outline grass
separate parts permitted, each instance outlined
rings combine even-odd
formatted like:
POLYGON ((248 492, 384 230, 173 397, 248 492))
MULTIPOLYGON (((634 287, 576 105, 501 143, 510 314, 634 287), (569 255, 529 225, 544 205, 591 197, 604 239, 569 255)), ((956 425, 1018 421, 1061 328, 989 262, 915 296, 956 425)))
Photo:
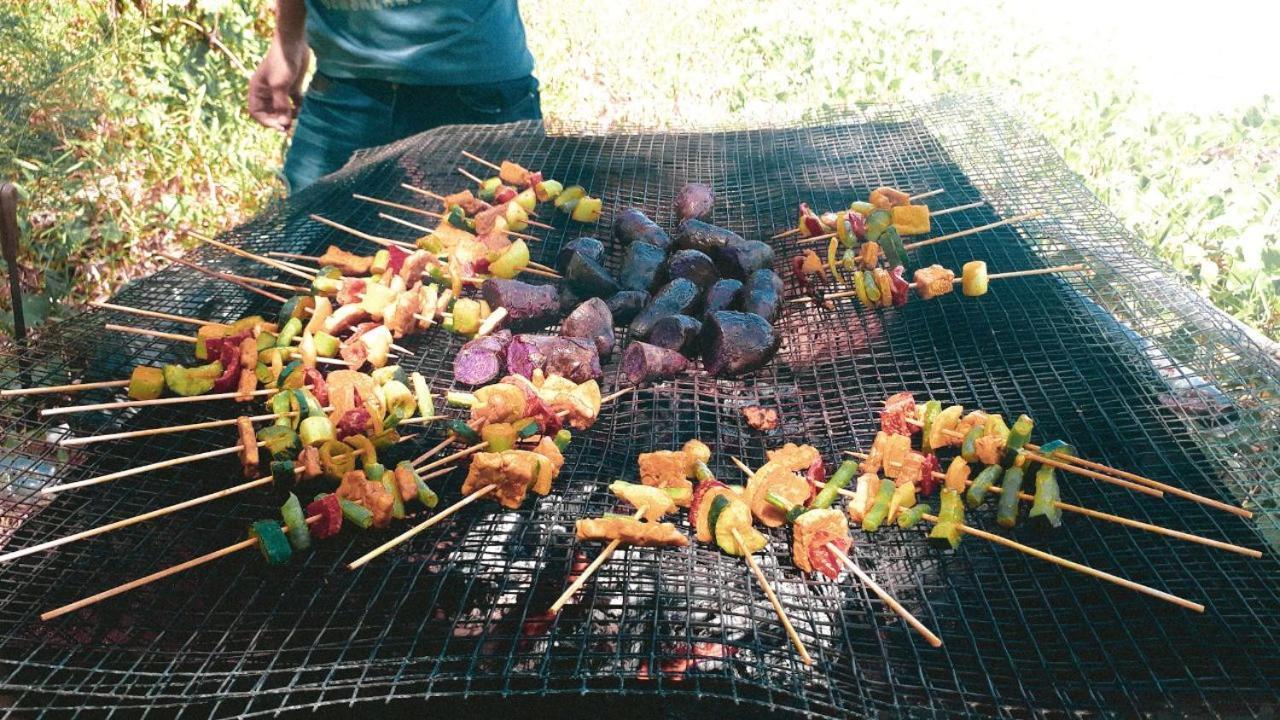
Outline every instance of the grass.
MULTIPOLYGON (((765 122, 864 101, 915 100, 978 88, 994 90, 1026 113, 1085 181, 1133 231, 1215 304, 1274 338, 1280 336, 1280 119, 1273 100, 1247 86, 1236 100, 1214 107, 1179 108, 1135 77, 1132 27, 1046 22, 1023 3, 975 2, 966 7, 934 0, 909 3, 659 2, 599 3, 582 0, 526 0, 521 6, 542 84, 547 116, 604 130, 621 124, 653 127, 765 122)), ((219 230, 251 216, 282 191, 274 175, 281 161, 281 138, 254 125, 243 111, 245 75, 265 48, 271 21, 268 3, 245 0, 115 4, 116 13, 88 0, 0 3, 0 75, 10 79, 0 95, 0 175, 19 181, 25 201, 27 317, 49 318, 151 270, 151 254, 183 244, 183 229, 219 230)))

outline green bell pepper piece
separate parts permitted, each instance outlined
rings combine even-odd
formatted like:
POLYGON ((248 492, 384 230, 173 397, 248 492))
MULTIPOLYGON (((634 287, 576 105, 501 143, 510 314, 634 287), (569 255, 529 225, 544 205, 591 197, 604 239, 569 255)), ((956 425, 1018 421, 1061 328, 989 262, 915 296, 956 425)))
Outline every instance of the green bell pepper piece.
POLYGON ((215 381, 222 373, 223 368, 220 362, 216 361, 208 364, 189 368, 173 364, 163 366, 163 373, 165 384, 170 391, 176 395, 186 397, 204 394, 212 389, 215 381))
POLYGON ((327 358, 333 358, 338 355, 340 348, 340 340, 335 336, 323 331, 318 331, 313 335, 317 356, 327 358))
POLYGON ((1016 525, 1019 506, 1019 497, 1024 475, 1023 469, 1018 467, 1010 467, 1003 474, 1001 495, 998 503, 997 518, 998 524, 1006 528, 1012 528, 1016 525))
POLYGON ((866 240, 874 242, 878 242, 881 236, 887 228, 892 227, 892 217, 890 212, 881 208, 877 208, 868 215, 866 221, 866 240))
POLYGON ((895 484, 887 479, 880 483, 872 508, 867 512, 862 521, 861 527, 864 532, 876 532, 887 517, 893 496, 896 489, 895 484))
POLYGON ((1035 488, 1034 499, 1028 517, 1034 519, 1039 518, 1053 528, 1061 527, 1062 522, 1062 510, 1057 504, 1060 500, 1060 489, 1056 478, 1054 466, 1042 465, 1038 468, 1035 478, 1035 488))
POLYGON ((274 488, 280 496, 284 496, 292 492, 296 484, 297 476, 293 460, 272 460, 270 467, 274 488))
POLYGON ((305 418, 299 425, 299 434, 303 445, 310 447, 318 447, 327 441, 336 439, 335 430, 330 420, 322 415, 305 418))
POLYGON ((367 529, 371 527, 373 522, 373 513, 368 509, 363 506, 349 500, 340 498, 339 500, 343 515, 347 521, 361 529, 367 529))
POLYGON ((298 551, 305 551, 311 547, 311 539, 309 529, 305 519, 303 510, 298 497, 291 492, 281 508, 282 518, 286 527, 285 531, 292 549, 298 551))
POLYGON ((831 507, 839 495, 839 491, 849 486, 857 473, 858 463, 852 460, 845 460, 834 474, 826 480, 825 486, 821 489, 810 504, 810 508, 817 509, 823 509, 831 507))
POLYGON ((562 428, 556 434, 553 439, 553 442, 559 450, 563 452, 568 446, 572 439, 572 434, 569 430, 562 428))
POLYGON ((987 494, 994 485, 1000 478, 1004 469, 998 465, 987 465, 973 481, 966 492, 966 503, 971 508, 975 508, 984 502, 987 494))
POLYGON ((976 424, 965 435, 961 445, 961 456, 967 463, 972 463, 977 461, 976 448, 976 443, 977 439, 983 436, 985 428, 983 424, 976 424))
POLYGON ((933 544, 954 550, 958 547, 962 534, 960 528, 964 523, 964 517, 963 504, 957 491, 945 488, 940 492, 941 504, 938 516, 938 521, 932 529, 928 536, 933 544))
POLYGON ((291 460, 296 458, 302 447, 298 436, 290 427, 275 425, 261 428, 256 434, 258 441, 264 443, 264 448, 273 459, 291 460))
POLYGON ((458 436, 461 440, 467 443, 474 443, 479 441, 479 436, 465 421, 458 419, 452 419, 446 422, 446 428, 451 432, 458 436))
POLYGON ((279 334, 276 339, 275 346, 279 348, 289 348, 302 330, 302 321, 298 318, 292 317, 283 325, 279 334))
POLYGON ((932 513, 931 507, 926 504, 920 504, 900 510, 897 520, 899 527, 903 529, 908 529, 914 526, 922 519, 923 515, 932 513))
POLYGON ((271 565, 280 565, 287 564, 292 556, 292 548, 288 539, 278 523, 273 520, 261 520, 252 524, 249 529, 249 536, 257 540, 257 545, 265 561, 271 565))
POLYGON ((926 455, 932 452, 930 440, 932 433, 932 426, 942 408, 941 401, 931 399, 924 403, 921 448, 921 452, 926 455))
POLYGON ((1009 433, 1002 464, 1007 467, 1013 464, 1024 445, 1028 442, 1035 423, 1029 416, 1023 414, 1018 417, 1009 433))

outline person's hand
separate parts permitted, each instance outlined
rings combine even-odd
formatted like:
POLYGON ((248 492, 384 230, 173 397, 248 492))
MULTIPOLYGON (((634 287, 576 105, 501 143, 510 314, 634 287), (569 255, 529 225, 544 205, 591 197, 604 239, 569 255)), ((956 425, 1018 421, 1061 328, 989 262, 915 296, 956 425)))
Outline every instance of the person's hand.
POLYGON ((250 115, 263 126, 285 133, 289 133, 302 101, 301 87, 309 62, 308 49, 305 42, 283 43, 277 37, 271 43, 267 53, 253 74, 249 83, 248 106, 250 115))

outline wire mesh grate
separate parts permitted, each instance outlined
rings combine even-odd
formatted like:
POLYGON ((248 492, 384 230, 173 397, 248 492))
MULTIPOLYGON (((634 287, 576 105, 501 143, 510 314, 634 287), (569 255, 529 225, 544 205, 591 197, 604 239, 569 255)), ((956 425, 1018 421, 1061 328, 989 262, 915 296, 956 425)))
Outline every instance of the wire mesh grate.
MULTIPOLYGON (((248 716, 359 703, 497 695, 573 699, 670 697, 733 702, 818 715, 1011 716, 1166 712, 1256 716, 1275 708, 1280 609, 1274 552, 1257 561, 1077 517, 1052 536, 1018 529, 1017 540, 1206 603, 1205 615, 1192 614, 972 539, 947 555, 926 547, 922 535, 895 530, 857 538, 855 558, 945 640, 931 650, 862 586, 801 577, 791 565, 787 534, 776 530, 760 560, 819 664, 803 667, 742 563, 710 549, 621 551, 558 618, 544 611, 596 549, 573 542, 574 519, 612 509, 608 481, 635 475, 635 454, 701 437, 714 447, 713 471, 737 482, 731 454, 754 466, 783 441, 812 442, 830 462, 871 441, 883 397, 901 389, 1037 421, 1037 438, 1068 437, 1084 456, 1256 509, 1252 524, 1178 500, 1157 501, 1072 477, 1064 499, 1115 514, 1274 551, 1280 463, 1276 367, 1236 326, 1170 277, 1084 189, 1036 134, 984 98, 952 98, 921 106, 883 107, 782 128, 597 136, 533 125, 443 128, 363 155, 352 165, 228 236, 248 249, 319 253, 328 242, 367 252, 371 247, 308 220, 312 211, 387 237, 410 237, 351 192, 419 205, 402 181, 444 192, 464 183, 453 171, 462 148, 492 159, 509 158, 606 197, 605 234, 615 212, 633 204, 671 228, 670 200, 685 181, 708 182, 719 192, 713 221, 756 239, 790 224, 798 201, 835 208, 879 185, 944 190, 935 207, 985 200, 986 206, 935 218, 936 232, 948 232, 1039 209, 1043 218, 919 250, 916 265, 986 259, 993 272, 1085 261, 1091 273, 998 280, 982 299, 949 297, 873 314, 844 301, 831 309, 793 304, 783 320, 784 348, 771 366, 736 382, 693 375, 624 397, 575 440, 555 492, 514 512, 476 505, 353 574, 343 564, 385 538, 380 534, 343 534, 284 568, 267 568, 249 554, 227 558, 50 623, 39 623, 38 612, 236 541, 250 521, 275 514, 266 497, 247 492, 0 567, 0 690, 15 711, 56 716, 111 709, 126 714, 248 716), (740 410, 749 404, 776 408, 784 424, 766 436, 748 428, 740 410)), ((233 443, 226 428, 65 449, 55 443, 65 437, 232 417, 236 408, 214 403, 41 419, 34 407, 110 399, 107 389, 68 396, 1 400, 0 545, 12 550, 226 487, 240 476, 234 460, 210 460, 52 497, 37 493, 43 487, 233 443)), ((6 386, 123 378, 135 363, 188 361, 189 345, 101 333, 104 320, 186 333, 190 328, 95 310, 49 328, 28 350, 0 355, 0 380, 6 386)), ((270 301, 184 269, 168 269, 123 290, 116 303, 210 319, 277 310, 270 301)), ((437 333, 405 339, 415 354, 401 363, 446 388, 459 339, 437 333)), ((203 265, 287 281, 250 262, 205 248, 194 254, 203 265)), ((543 263, 582 228, 544 215, 555 226, 533 250, 543 263)), ((437 439, 429 432, 391 458, 412 457, 437 439)), ((605 368, 610 387, 623 384, 615 360, 605 368)), ((978 527, 995 526, 988 509, 971 516, 978 527)), ((458 479, 442 482, 445 500, 457 496, 458 479)))

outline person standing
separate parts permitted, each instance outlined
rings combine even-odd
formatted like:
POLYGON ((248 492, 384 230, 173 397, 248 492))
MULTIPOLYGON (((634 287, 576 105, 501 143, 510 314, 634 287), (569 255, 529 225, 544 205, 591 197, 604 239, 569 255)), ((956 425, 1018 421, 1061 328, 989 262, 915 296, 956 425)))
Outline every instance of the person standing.
POLYGON ((248 104, 250 115, 260 124, 292 136, 283 171, 291 193, 301 191, 321 177, 342 167, 356 150, 386 144, 440 125, 467 123, 498 123, 541 118, 539 87, 516 0, 276 0, 276 29, 266 54, 249 81, 248 104), (300 91, 310 63, 309 49, 315 53, 316 69, 305 95, 300 91))

